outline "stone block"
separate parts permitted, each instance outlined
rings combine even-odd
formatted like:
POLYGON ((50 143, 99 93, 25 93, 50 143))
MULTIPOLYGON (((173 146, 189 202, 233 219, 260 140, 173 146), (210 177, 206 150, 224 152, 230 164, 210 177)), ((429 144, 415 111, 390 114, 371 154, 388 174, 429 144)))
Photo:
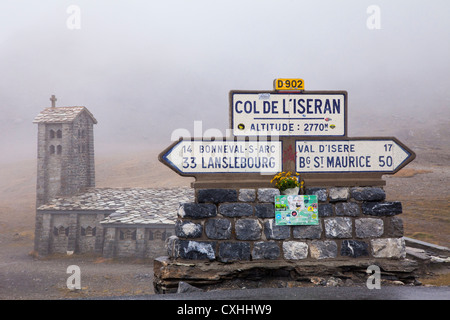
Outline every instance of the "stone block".
POLYGON ((404 238, 383 238, 381 239, 372 239, 371 241, 372 253, 374 257, 381 258, 391 258, 398 259, 406 257, 406 251, 404 238))
POLYGON ((259 202, 267 202, 274 203, 274 197, 278 195, 280 195, 280 191, 278 189, 274 188, 259 188, 257 191, 257 197, 259 202))
POLYGON ((349 195, 349 189, 345 187, 340 187, 342 188, 330 188, 329 191, 330 202, 341 201, 345 201, 348 199, 349 195))
POLYGON ((257 260, 258 259, 266 259, 273 260, 279 258, 280 254, 280 249, 277 243, 273 241, 264 241, 260 242, 255 242, 254 245, 252 252, 252 258, 257 260))
POLYGON ((240 189, 239 191, 239 195, 238 200, 244 202, 254 202, 256 198, 256 193, 255 189, 240 189))
POLYGON ((308 252, 308 245, 306 242, 294 241, 284 241, 282 246, 283 248, 283 254, 285 259, 290 260, 298 260, 307 258, 308 252))
POLYGON ((343 240, 341 246, 341 256, 347 256, 351 257, 356 258, 363 256, 368 256, 369 254, 368 245, 367 243, 363 241, 353 240, 343 240))
POLYGON ((256 217, 261 218, 274 218, 275 216, 275 211, 274 204, 270 203, 264 203, 262 204, 256 204, 255 207, 255 213, 256 217))
POLYGON ((223 262, 235 261, 246 260, 250 260, 250 244, 247 242, 223 242, 219 244, 219 250, 218 259, 223 262))
POLYGON ((335 204, 335 212, 337 216, 358 216, 362 213, 360 207, 358 203, 348 202, 340 202, 335 204))
POLYGON ((202 234, 203 228, 201 224, 188 221, 177 220, 176 224, 175 225, 175 235, 181 238, 198 238, 202 236, 202 234))
POLYGON ((404 228, 402 219, 396 216, 392 216, 394 217, 389 218, 387 225, 385 227, 385 236, 395 238, 403 237, 404 235, 404 228))
POLYGON ((187 259, 194 260, 204 260, 206 259, 211 260, 215 260, 216 256, 215 255, 216 246, 216 242, 210 241, 204 241, 182 240, 178 239, 178 244, 175 248, 174 257, 177 258, 187 259))
POLYGON ((355 222, 355 229, 356 237, 359 238, 368 238, 379 237, 383 235, 384 229, 384 224, 382 219, 374 218, 362 218, 360 219, 356 219, 355 222))
POLYGON ((336 218, 328 218, 324 219, 325 229, 325 233, 327 238, 351 238, 352 236, 352 219, 350 218, 342 217, 338 217, 336 218))
POLYGON ((362 203, 362 213, 366 215, 381 216, 393 216, 402 213, 402 206, 401 202, 395 201, 393 202, 368 202, 362 203))
POLYGON ((177 294, 184 293, 203 292, 205 291, 201 289, 191 285, 183 281, 180 281, 178 284, 177 294))
POLYGON ((310 195, 316 195, 318 200, 318 202, 323 202, 327 201, 327 196, 328 196, 326 188, 306 188, 305 193, 305 194, 310 195))
POLYGON ((277 226, 275 222, 276 221, 272 219, 267 221, 264 224, 264 233, 266 237, 266 239, 271 240, 271 239, 275 240, 279 240, 288 239, 290 236, 290 226, 277 226))
POLYGON ((202 203, 213 203, 218 204, 216 203, 230 202, 234 202, 238 201, 237 190, 231 189, 199 189, 197 192, 197 202, 202 203))
POLYGON ((318 259, 336 258, 338 249, 335 241, 326 240, 326 241, 315 240, 311 242, 309 246, 311 258, 318 259))
POLYGON ((262 228, 258 220, 254 219, 240 219, 236 221, 235 226, 235 230, 236 238, 239 240, 259 240, 261 237, 261 232, 262 228))
POLYGON ((300 239, 320 239, 322 234, 322 226, 320 221, 318 225, 305 225, 293 226, 292 231, 293 229, 293 238, 300 239))
POLYGON ((171 258, 176 258, 179 247, 179 238, 176 236, 170 236, 167 240, 165 244, 167 252, 167 255, 171 258))
POLYGON ((224 216, 229 217, 240 217, 249 216, 253 215, 253 208, 250 204, 246 203, 242 203, 236 202, 234 203, 224 203, 219 205, 219 213, 224 216))
POLYGON ((217 209, 214 204, 204 203, 199 203, 190 202, 186 203, 182 203, 178 209, 178 217, 183 218, 200 219, 214 217, 217 215, 217 209))
POLYGON ((355 187, 350 190, 351 197, 358 201, 384 201, 386 197, 385 191, 381 188, 377 187, 355 187))
POLYGON ((208 219, 205 223, 205 232, 208 238, 211 239, 230 239, 231 237, 231 223, 228 219, 214 218, 212 219, 208 219))
POLYGON ((328 217, 333 215, 333 205, 331 204, 318 204, 318 216, 321 217, 328 217))

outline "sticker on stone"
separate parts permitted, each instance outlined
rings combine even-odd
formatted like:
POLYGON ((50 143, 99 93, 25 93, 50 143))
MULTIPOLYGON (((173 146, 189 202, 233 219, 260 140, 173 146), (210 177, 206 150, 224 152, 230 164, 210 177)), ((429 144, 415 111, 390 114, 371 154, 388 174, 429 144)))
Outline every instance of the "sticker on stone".
POLYGON ((275 221, 276 225, 318 225, 318 201, 316 195, 280 195, 275 197, 275 221))

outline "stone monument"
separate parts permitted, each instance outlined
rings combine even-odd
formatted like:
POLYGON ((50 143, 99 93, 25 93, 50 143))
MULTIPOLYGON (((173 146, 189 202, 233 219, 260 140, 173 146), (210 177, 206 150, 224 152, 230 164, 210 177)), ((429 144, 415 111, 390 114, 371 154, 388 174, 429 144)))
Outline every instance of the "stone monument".
POLYGON ((415 158, 415 153, 393 137, 347 137, 347 91, 307 91, 289 88, 270 91, 230 91, 230 125, 234 136, 220 140, 204 138, 181 139, 160 153, 159 160, 181 175, 194 177, 195 202, 180 205, 174 235, 167 240, 168 255, 156 259, 154 263, 154 286, 157 293, 174 292, 180 280, 198 286, 216 285, 234 279, 266 279, 282 275, 294 281, 308 277, 341 274, 364 274, 369 265, 378 265, 384 273, 404 279, 413 279, 414 262, 406 259, 405 244, 403 237, 402 207, 399 201, 386 201, 382 174, 394 174, 415 158), (300 194, 317 196, 319 225, 276 225, 274 199, 281 192, 270 183, 274 175, 280 172, 297 172, 305 184, 300 194))

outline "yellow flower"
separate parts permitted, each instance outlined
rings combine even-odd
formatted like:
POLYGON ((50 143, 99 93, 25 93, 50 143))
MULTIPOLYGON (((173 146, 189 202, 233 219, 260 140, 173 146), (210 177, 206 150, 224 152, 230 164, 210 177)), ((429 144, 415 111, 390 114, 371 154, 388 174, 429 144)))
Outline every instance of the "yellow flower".
POLYGON ((296 172, 294 177, 291 172, 284 172, 284 171, 277 174, 271 179, 271 183, 275 183, 275 187, 276 187, 281 191, 285 190, 285 189, 297 187, 302 186, 303 188, 303 182, 302 180, 300 184, 299 178, 296 177, 300 175, 296 172))

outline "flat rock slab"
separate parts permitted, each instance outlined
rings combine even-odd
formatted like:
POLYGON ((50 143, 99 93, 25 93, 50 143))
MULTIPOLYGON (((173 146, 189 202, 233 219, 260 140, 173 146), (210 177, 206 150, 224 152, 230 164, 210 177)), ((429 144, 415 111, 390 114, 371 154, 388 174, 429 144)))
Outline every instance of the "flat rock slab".
POLYGON ((241 279, 260 281, 268 280, 278 277, 296 281, 304 281, 315 277, 328 276, 336 276, 346 279, 366 279, 368 266, 375 265, 380 267, 382 278, 397 279, 408 282, 414 281, 418 263, 408 259, 375 259, 371 258, 363 259, 347 259, 328 261, 323 260, 319 261, 298 261, 272 260, 225 263, 214 261, 173 260, 165 256, 154 259, 154 283, 155 293, 173 293, 177 291, 179 282, 185 282, 197 287, 222 284, 226 288, 226 282, 241 279))

